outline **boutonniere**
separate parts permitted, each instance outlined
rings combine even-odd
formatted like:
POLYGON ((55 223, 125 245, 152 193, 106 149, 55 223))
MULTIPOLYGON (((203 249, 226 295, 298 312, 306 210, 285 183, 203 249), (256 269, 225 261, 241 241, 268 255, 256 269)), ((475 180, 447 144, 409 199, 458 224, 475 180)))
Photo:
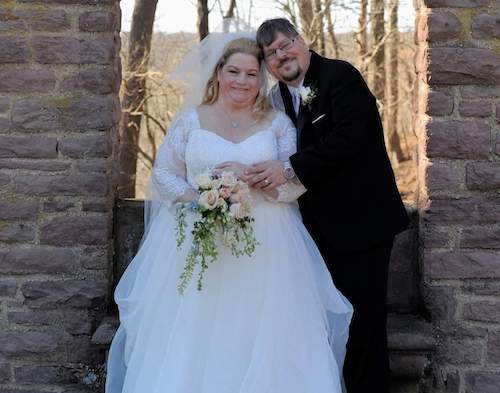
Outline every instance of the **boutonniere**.
POLYGON ((313 87, 307 86, 301 86, 299 89, 299 94, 301 98, 301 103, 306 106, 310 107, 312 100, 316 97, 317 91, 317 89, 313 87))

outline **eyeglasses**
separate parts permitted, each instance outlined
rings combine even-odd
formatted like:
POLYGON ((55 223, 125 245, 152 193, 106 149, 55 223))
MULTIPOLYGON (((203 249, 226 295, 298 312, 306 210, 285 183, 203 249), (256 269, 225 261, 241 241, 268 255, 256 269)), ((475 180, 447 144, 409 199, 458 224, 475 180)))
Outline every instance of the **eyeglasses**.
POLYGON ((270 61, 276 59, 278 50, 283 51, 287 51, 291 49, 294 45, 295 42, 298 38, 298 36, 295 37, 287 40, 281 44, 278 48, 267 51, 264 54, 265 60, 270 61))

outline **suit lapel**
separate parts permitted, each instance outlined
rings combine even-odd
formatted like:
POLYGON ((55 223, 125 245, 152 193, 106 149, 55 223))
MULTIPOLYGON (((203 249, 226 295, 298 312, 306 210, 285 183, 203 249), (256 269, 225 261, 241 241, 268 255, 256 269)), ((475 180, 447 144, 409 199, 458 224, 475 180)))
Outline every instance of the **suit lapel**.
POLYGON ((297 117, 295 113, 295 110, 293 106, 292 96, 291 95, 285 83, 279 82, 279 87, 280 91, 283 101, 286 113, 296 127, 297 127, 297 117))
MULTIPOLYGON (((316 52, 311 51, 310 65, 305 75, 303 84, 304 88, 308 86, 318 91, 319 85, 318 81, 320 69, 321 57, 315 53, 316 52)), ((318 100, 318 97, 314 97, 312 103, 308 105, 301 105, 298 116, 297 127, 299 146, 300 144, 300 138, 303 128, 307 125, 311 118, 311 112, 314 112, 312 108, 315 104, 314 100, 318 100)), ((320 95, 317 91, 316 95, 320 95)))

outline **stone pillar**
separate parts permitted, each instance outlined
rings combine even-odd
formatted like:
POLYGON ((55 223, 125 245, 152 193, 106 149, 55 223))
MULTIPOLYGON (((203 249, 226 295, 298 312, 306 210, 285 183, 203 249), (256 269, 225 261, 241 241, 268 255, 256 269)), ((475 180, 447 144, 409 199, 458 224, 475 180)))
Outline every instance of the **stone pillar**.
POLYGON ((120 80, 119 45, 120 13, 118 0, 2 0, 0 4, 0 392, 22 391, 12 389, 23 386, 22 392, 86 392, 89 385, 99 385, 93 366, 103 363, 102 354, 90 342, 91 334, 105 313, 110 291, 111 228, 114 190, 113 173, 113 147, 120 112, 118 98, 120 80))
POLYGON ((500 125, 500 16, 497 2, 493 0, 418 0, 417 36, 419 48, 417 59, 418 79, 417 98, 418 102, 417 129, 419 137, 419 206, 421 213, 421 266, 423 273, 423 297, 439 343, 434 357, 429 391, 455 393, 492 393, 498 391, 500 384, 500 222, 500 125))

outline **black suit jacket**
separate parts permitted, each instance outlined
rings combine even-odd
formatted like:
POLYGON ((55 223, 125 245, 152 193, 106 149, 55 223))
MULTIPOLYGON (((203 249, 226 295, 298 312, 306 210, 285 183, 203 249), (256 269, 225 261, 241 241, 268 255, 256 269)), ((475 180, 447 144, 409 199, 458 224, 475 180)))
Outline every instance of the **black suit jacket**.
POLYGON ((291 96, 286 86, 281 82, 279 87, 287 114, 295 122, 298 132, 298 152, 289 159, 299 179, 308 191, 298 199, 305 225, 314 229, 312 236, 319 229, 323 238, 328 237, 330 248, 341 251, 365 249, 375 245, 404 230, 408 224, 408 217, 397 188, 392 168, 386 151, 382 125, 375 99, 358 70, 345 61, 327 59, 311 51, 311 62, 304 80, 304 86, 309 86, 317 93, 308 106, 301 106, 299 115, 295 116, 291 96))

